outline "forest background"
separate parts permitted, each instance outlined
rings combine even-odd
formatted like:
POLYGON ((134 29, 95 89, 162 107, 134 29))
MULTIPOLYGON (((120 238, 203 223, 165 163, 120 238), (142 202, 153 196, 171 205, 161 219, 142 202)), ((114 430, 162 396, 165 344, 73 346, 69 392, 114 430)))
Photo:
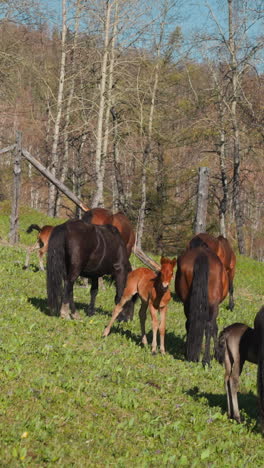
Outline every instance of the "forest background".
MULTIPOLYGON (((235 0, 199 2, 203 16, 198 17, 192 1, 170 0, 153 1, 115 0, 39 2, 35 0, 1 0, 0 5, 0 72, 1 88, 0 139, 2 148, 14 143, 18 129, 23 135, 23 146, 89 206, 104 206, 114 211, 123 210, 136 227, 138 245, 149 251, 175 255, 192 235, 196 208, 198 167, 209 167, 209 191, 207 229, 214 234, 222 233, 230 239, 240 253, 264 261, 263 112, 264 95, 263 64, 263 28, 264 10, 261 0, 235 0)), ((27 161, 23 161, 21 203, 54 217, 79 216, 78 210, 37 172, 27 161)), ((13 156, 11 152, 0 157, 0 200, 10 200, 12 191, 13 156)))

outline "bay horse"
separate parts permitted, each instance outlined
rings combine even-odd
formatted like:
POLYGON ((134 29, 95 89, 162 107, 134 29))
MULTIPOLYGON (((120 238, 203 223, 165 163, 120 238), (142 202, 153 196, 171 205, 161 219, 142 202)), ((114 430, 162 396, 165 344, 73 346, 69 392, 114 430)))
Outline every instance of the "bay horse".
POLYGON ((162 257, 160 261, 161 269, 157 274, 153 271, 145 267, 141 267, 131 271, 128 275, 126 286, 121 299, 113 310, 112 317, 108 325, 105 329, 103 335, 105 337, 109 335, 112 326, 115 320, 122 311, 125 304, 129 301, 137 294, 141 300, 141 307, 139 313, 141 327, 142 341, 144 345, 148 344, 145 330, 146 314, 148 306, 150 311, 152 322, 153 337, 152 344, 152 353, 155 354, 157 350, 157 334, 158 328, 160 335, 160 350, 163 355, 165 352, 165 339, 166 317, 168 304, 171 298, 171 294, 169 289, 169 285, 173 275, 173 270, 176 263, 176 259, 171 260, 167 258, 162 257), (160 313, 160 325, 158 321, 158 310, 160 313))
POLYGON ((26 231, 27 233, 31 233, 34 229, 38 231, 37 239, 36 243, 32 246, 28 248, 25 263, 23 267, 23 269, 27 269, 29 265, 30 254, 31 255, 33 251, 38 250, 38 254, 39 260, 40 270, 44 271, 43 257, 47 251, 49 238, 54 227, 54 226, 49 225, 45 225, 42 227, 40 227, 36 224, 31 224, 26 231))
POLYGON ((229 283, 229 303, 228 308, 232 311, 234 307, 233 286, 233 282, 235 273, 236 261, 236 256, 227 238, 223 237, 222 235, 215 237, 207 233, 199 233, 190 241, 189 246, 191 246, 193 240, 194 240, 198 237, 218 256, 226 269, 228 275, 229 283))
POLYGON ((125 214, 121 212, 118 212, 114 214, 108 209, 98 207, 87 210, 82 217, 83 222, 99 225, 111 224, 116 227, 120 233, 125 243, 128 255, 130 257, 133 247, 135 243, 135 234, 132 226, 129 220, 125 214))
POLYGON ((65 318, 78 318, 73 299, 73 289, 74 283, 79 276, 85 277, 91 279, 91 301, 88 310, 88 315, 94 315, 94 310, 95 300, 98 290, 98 278, 104 275, 111 275, 115 282, 116 286, 116 293, 115 302, 118 303, 124 290, 128 273, 131 269, 125 245, 117 228, 111 225, 100 226, 92 224, 88 224, 81 220, 70 220, 56 227, 55 226, 50 237, 48 247, 47 270, 47 283, 48 303, 50 308, 55 314, 65 318))
POLYGON ((217 348, 217 324, 216 320, 218 313, 219 304, 224 300, 228 292, 228 278, 226 270, 219 258, 201 239, 197 238, 192 243, 192 248, 187 248, 183 254, 177 260, 177 268, 175 280, 175 292, 183 303, 186 320, 186 330, 187 334, 186 349, 186 357, 188 361, 199 361, 204 333, 205 335, 205 350, 203 358, 203 365, 207 364, 210 365, 210 341, 212 336, 214 343, 215 352, 217 348))
POLYGON ((220 333, 218 341, 218 347, 217 358, 220 364, 224 363, 225 369, 225 385, 227 396, 228 415, 230 419, 234 419, 238 422, 241 422, 240 414, 237 395, 239 383, 239 378, 242 372, 245 360, 258 365, 257 383, 262 430, 264 429, 264 305, 257 314, 254 321, 254 329, 242 323, 235 323, 227 327, 220 333))

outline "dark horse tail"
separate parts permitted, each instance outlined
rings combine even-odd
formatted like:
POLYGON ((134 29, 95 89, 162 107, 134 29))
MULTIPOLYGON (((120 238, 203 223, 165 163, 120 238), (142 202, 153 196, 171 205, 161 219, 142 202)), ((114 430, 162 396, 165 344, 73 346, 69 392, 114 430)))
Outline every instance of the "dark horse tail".
POLYGON ((226 329, 223 329, 219 335, 218 339, 216 352, 215 355, 216 360, 221 364, 225 363, 224 362, 225 353, 226 349, 226 329))
POLYGON ((40 232, 41 230, 41 228, 36 224, 31 224, 28 228, 26 232, 29 233, 31 233, 33 230, 34 229, 40 232))
POLYGON ((200 355, 202 344, 206 323, 209 318, 208 289, 208 276, 209 268, 208 257, 204 254, 200 252, 195 261, 193 271, 193 277, 189 300, 189 315, 187 319, 188 326, 187 341, 187 348, 186 352, 188 361, 198 361, 200 355))
POLYGON ((257 336, 258 344, 259 348, 258 349, 258 365, 257 382, 259 401, 262 432, 264 432, 264 305, 258 313, 255 319, 254 328, 256 332, 257 336))
POLYGON ((48 305, 51 311, 55 315, 59 315, 60 310, 62 302, 64 286, 64 282, 66 278, 66 270, 65 247, 65 225, 63 224, 54 228, 50 237, 48 246, 47 265, 47 285, 48 305))

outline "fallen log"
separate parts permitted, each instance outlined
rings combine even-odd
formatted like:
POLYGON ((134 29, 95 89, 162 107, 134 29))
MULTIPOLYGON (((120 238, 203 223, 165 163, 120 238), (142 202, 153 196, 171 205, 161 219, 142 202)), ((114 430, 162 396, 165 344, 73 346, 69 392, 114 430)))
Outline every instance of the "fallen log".
POLYGON ((155 271, 157 274, 160 270, 160 265, 157 263, 147 255, 140 249, 136 246, 134 246, 133 251, 136 256, 147 266, 151 269, 155 271))

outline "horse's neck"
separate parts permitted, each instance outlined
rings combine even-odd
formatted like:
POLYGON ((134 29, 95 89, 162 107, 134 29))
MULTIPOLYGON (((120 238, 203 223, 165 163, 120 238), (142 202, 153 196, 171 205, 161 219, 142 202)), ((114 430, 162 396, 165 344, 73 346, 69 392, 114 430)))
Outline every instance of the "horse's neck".
POLYGON ((162 297, 165 293, 167 290, 168 289, 164 290, 164 288, 162 286, 161 279, 161 275, 162 274, 158 273, 154 281, 153 285, 153 289, 154 289, 157 296, 157 297, 162 298, 162 297))

